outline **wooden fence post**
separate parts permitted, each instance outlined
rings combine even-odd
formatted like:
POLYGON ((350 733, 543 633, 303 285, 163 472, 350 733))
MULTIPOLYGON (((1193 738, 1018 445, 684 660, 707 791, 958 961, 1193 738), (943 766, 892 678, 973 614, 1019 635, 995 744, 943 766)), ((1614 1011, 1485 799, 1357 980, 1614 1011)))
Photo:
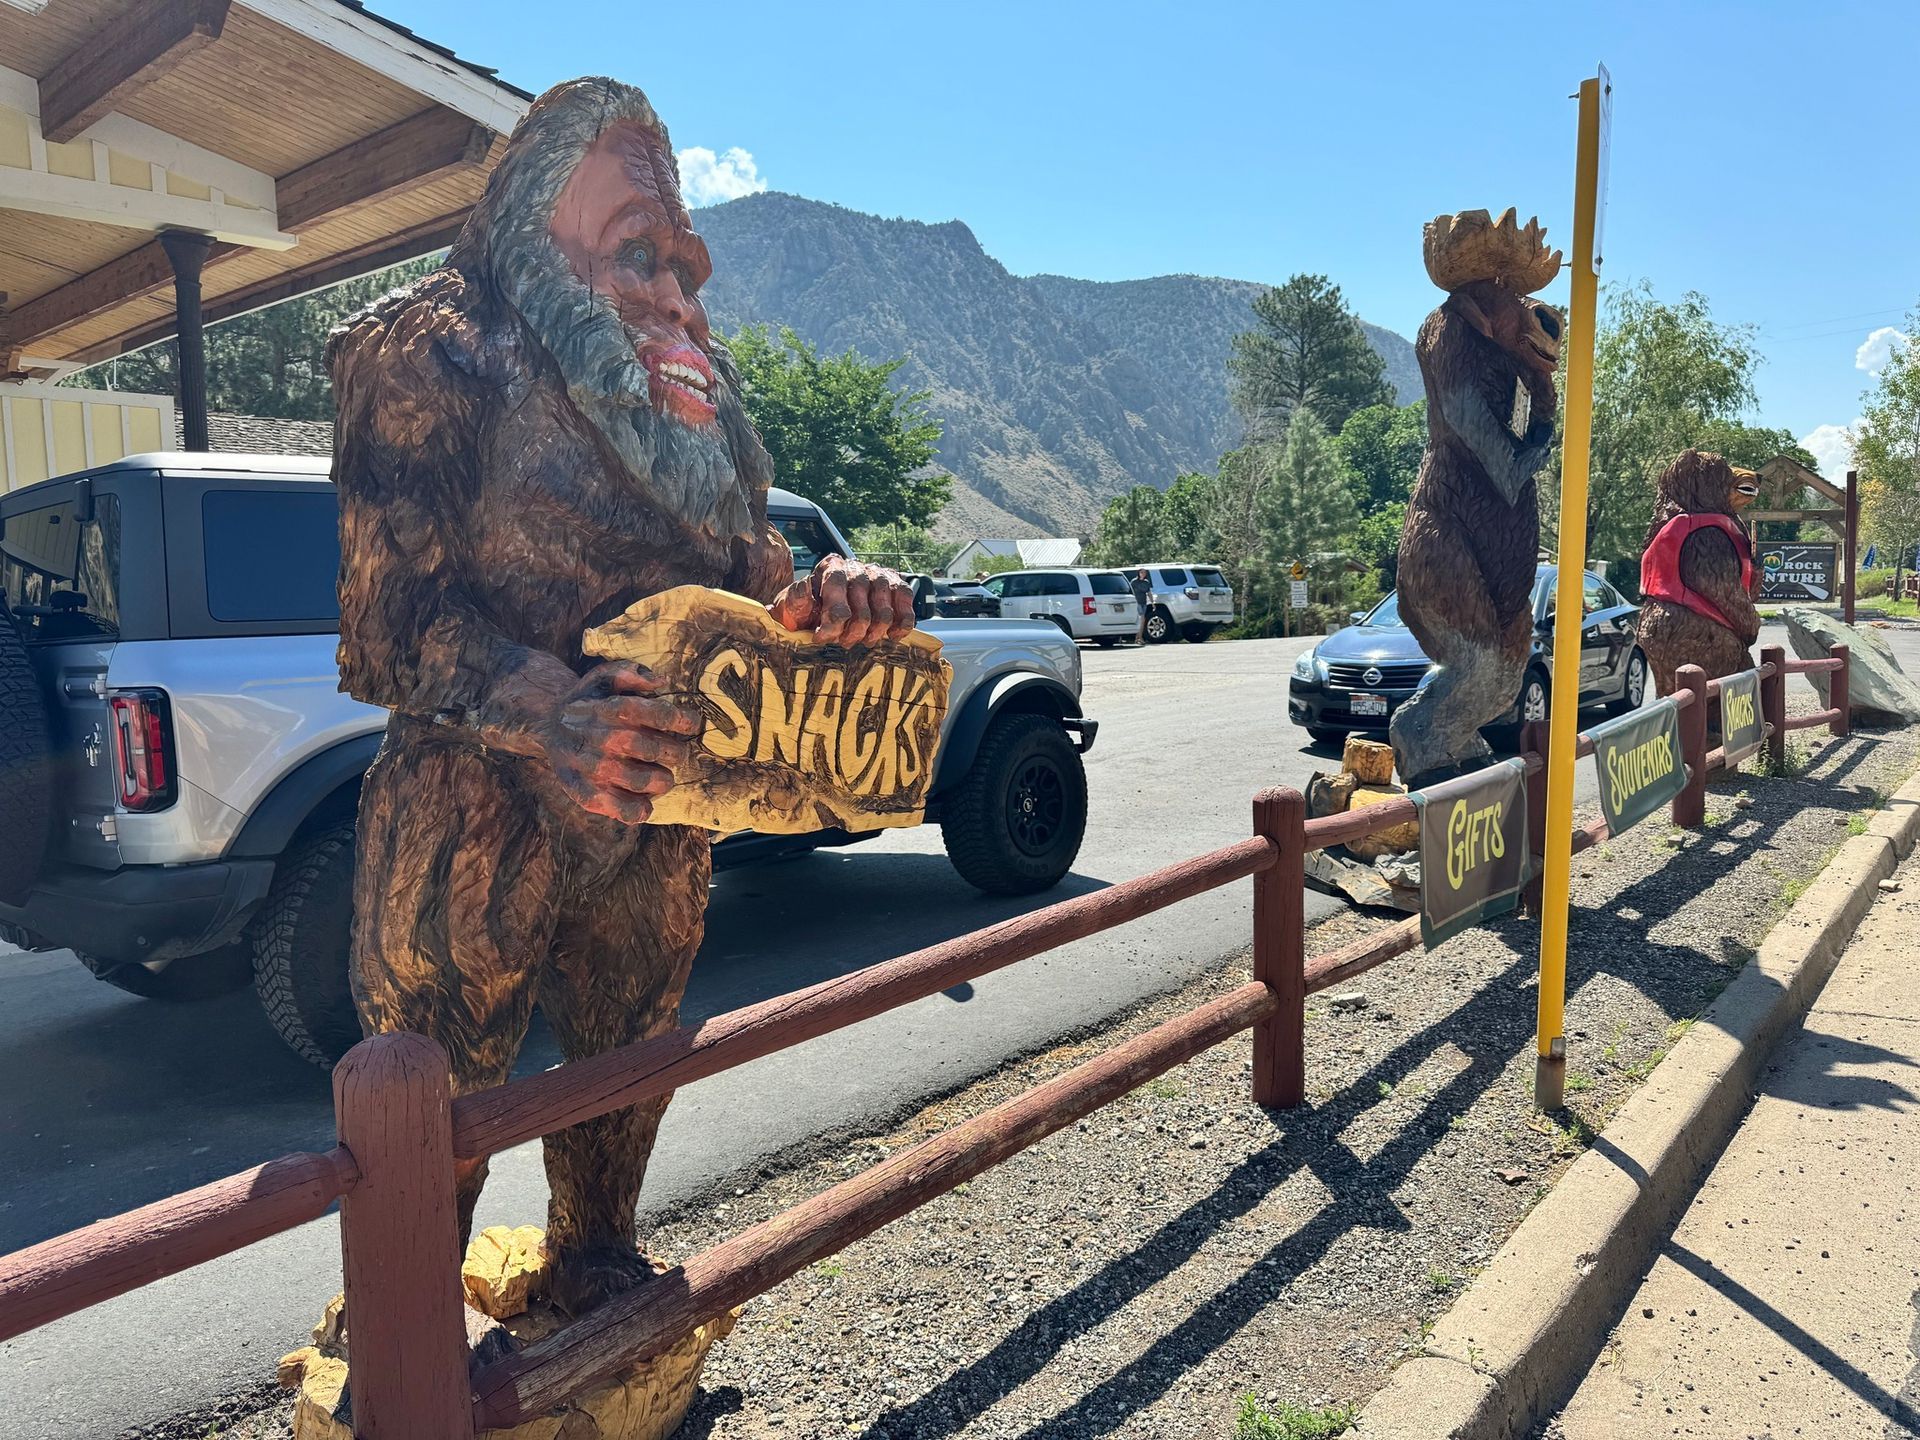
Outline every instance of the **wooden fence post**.
POLYGON ((1526 776, 1526 783, 1530 847, 1533 856, 1534 874, 1525 889, 1523 896, 1528 914, 1537 918, 1542 913, 1543 862, 1546 834, 1547 776, 1545 762, 1550 726, 1544 721, 1527 721, 1522 726, 1520 748, 1521 755, 1533 754, 1541 758, 1542 764, 1526 776))
POLYGON ((1279 1010, 1255 1026, 1253 1046, 1253 1100, 1268 1108, 1292 1108, 1304 1102, 1304 1021, 1305 999, 1304 919, 1305 796, 1294 789, 1268 789, 1254 797, 1254 831, 1279 846, 1277 863, 1254 875, 1253 976, 1279 996, 1279 1010))
POLYGON ((458 1252, 449 1061, 442 1047, 424 1036, 403 1033, 375 1036, 353 1047, 337 1066, 333 1077, 338 1137, 357 1162, 362 1180, 341 1202, 341 1237, 349 1338, 351 1407, 356 1440, 471 1440, 474 1435, 458 1252))
POLYGON ((1762 647, 1760 654, 1762 666, 1772 665, 1774 674, 1761 680, 1760 697, 1762 717, 1768 727, 1765 748, 1769 773, 1776 775, 1783 773, 1785 760, 1786 714, 1785 701, 1786 657, 1784 648, 1779 646, 1762 647))
POLYGON ((1676 672, 1677 687, 1691 692, 1692 701, 1679 715, 1683 757, 1691 772, 1691 778, 1670 804, 1672 824, 1690 829, 1699 827, 1704 821, 1708 719, 1707 678, 1702 668, 1696 665, 1682 665, 1676 672))
POLYGON ((1839 667, 1830 673, 1829 706, 1838 712, 1834 720, 1830 722, 1830 734, 1835 737, 1845 737, 1850 734, 1850 646, 1843 644, 1832 646, 1832 655, 1841 662, 1839 667))

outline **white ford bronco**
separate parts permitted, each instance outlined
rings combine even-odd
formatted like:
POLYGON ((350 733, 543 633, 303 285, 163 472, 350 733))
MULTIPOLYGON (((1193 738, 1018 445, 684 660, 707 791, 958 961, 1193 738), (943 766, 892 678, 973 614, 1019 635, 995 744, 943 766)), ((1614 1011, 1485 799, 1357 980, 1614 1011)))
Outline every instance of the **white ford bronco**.
MULTIPOLYGON (((99 978, 146 997, 191 1000, 253 981, 271 1022, 295 1051, 327 1065, 360 1037, 346 978, 355 823, 360 778, 380 745, 387 714, 337 691, 337 506, 326 460, 165 452, 134 457, 0 495, 0 940, 28 949, 70 948, 99 978)), ((1087 797, 1082 760, 1098 728, 1080 710, 1081 666, 1072 641, 1046 622, 932 618, 925 628, 940 638, 955 675, 928 810, 960 875, 990 893, 1026 894, 1052 887, 1074 863, 1084 831, 1087 797)), ((776 489, 768 509, 805 570, 826 552, 851 553, 834 524, 812 503, 776 489)), ((715 843, 716 868, 871 838, 833 830, 802 836, 733 835, 715 843)))

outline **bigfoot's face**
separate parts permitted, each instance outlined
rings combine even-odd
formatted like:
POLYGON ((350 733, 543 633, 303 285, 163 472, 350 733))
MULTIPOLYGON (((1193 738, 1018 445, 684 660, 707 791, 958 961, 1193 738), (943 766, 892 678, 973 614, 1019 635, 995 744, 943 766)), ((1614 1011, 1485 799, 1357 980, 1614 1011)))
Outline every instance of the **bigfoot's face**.
POLYGON ((1732 467, 1732 483, 1727 494, 1728 508, 1735 513, 1750 506, 1759 495, 1759 477, 1756 472, 1738 467, 1732 467))
POLYGON ((585 154, 560 193, 548 232, 576 277, 608 303, 626 329, 635 356, 646 372, 649 405, 662 419, 689 427, 713 426, 717 415, 709 323, 698 292, 713 271, 706 246, 694 229, 679 195, 673 161, 660 134, 632 122, 605 129, 585 154))

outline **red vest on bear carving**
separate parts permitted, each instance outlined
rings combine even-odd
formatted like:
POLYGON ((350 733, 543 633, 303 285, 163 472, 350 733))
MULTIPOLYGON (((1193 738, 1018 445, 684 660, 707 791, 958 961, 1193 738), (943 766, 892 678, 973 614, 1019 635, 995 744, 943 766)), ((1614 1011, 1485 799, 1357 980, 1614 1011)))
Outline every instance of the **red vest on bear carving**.
POLYGON ((1741 560, 1741 584, 1750 596, 1756 590, 1750 539, 1744 529, 1731 517, 1722 513, 1680 514, 1667 521, 1649 544, 1642 558, 1641 589, 1645 599, 1656 599, 1683 606, 1730 630, 1734 628, 1714 603, 1687 585, 1681 573, 1681 553, 1686 540, 1696 531, 1708 527, 1720 529, 1732 541, 1741 560))

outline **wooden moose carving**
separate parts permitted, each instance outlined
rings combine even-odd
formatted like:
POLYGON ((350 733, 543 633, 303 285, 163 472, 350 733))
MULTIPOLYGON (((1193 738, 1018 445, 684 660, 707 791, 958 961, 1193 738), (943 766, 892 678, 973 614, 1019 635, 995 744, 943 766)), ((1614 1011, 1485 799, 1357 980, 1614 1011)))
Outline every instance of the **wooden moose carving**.
POLYGON ((723 591, 683 585, 638 602, 618 618, 586 632, 582 648, 591 657, 637 661, 668 681, 668 693, 696 703, 706 722, 672 788, 655 800, 649 823, 695 826, 725 832, 802 833, 836 826, 854 832, 918 824, 924 813, 952 675, 938 639, 920 630, 853 650, 781 627, 763 605, 723 591))

